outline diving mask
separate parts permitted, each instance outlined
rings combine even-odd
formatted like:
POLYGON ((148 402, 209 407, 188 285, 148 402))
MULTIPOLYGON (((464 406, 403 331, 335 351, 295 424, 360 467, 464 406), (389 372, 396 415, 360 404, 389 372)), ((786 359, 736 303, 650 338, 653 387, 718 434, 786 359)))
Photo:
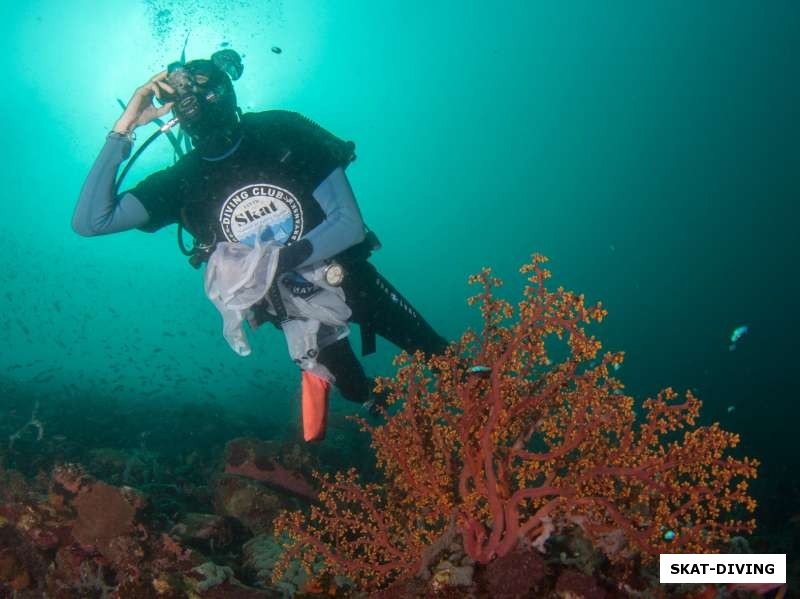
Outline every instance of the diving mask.
POLYGON ((211 60, 194 60, 184 64, 180 62, 169 65, 166 82, 174 89, 174 93, 163 96, 161 102, 173 102, 173 111, 181 126, 191 138, 196 148, 213 153, 220 149, 228 148, 235 137, 238 126, 238 111, 236 97, 230 76, 217 64, 211 60))

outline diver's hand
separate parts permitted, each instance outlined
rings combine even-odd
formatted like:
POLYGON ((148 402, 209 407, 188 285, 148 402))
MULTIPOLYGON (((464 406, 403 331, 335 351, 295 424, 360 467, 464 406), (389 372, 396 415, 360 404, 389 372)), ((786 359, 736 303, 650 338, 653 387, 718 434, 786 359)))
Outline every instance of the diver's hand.
POLYGON ((162 116, 172 109, 173 102, 169 102, 158 108, 153 102, 154 97, 160 99, 164 93, 175 94, 174 90, 165 80, 167 76, 166 69, 153 77, 148 82, 136 90, 122 115, 118 120, 113 129, 117 133, 130 134, 136 127, 145 125, 162 116))

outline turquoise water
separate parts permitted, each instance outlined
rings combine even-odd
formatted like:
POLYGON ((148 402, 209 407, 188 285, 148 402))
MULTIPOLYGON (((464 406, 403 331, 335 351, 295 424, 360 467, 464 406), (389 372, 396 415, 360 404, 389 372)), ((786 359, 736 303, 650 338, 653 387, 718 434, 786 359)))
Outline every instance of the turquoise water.
MULTIPOLYGON (((163 407, 204 399, 226 410, 256 410, 279 426, 296 418, 297 373, 276 330, 250 335, 254 354, 240 359, 224 343, 218 313, 204 297, 201 278, 178 251, 173 227, 151 235, 135 232, 85 240, 71 232, 70 218, 85 175, 121 110, 116 102, 178 57, 188 32, 187 58, 204 58, 227 43, 244 55, 245 72, 235 89, 245 111, 278 108, 300 111, 341 137, 356 141, 358 158, 348 172, 365 218, 384 244, 373 261, 441 333, 453 339, 478 320, 465 304, 467 276, 488 264, 509 281, 509 296, 520 286, 514 272, 534 251, 550 256, 556 282, 604 302, 611 315, 596 332, 608 348, 628 352, 620 374, 631 393, 644 398, 667 386, 696 390, 705 403, 705 417, 742 434, 744 449, 764 462, 760 494, 765 520, 779 526, 800 507, 800 491, 791 469, 798 467, 795 362, 798 191, 800 7, 796 2, 607 3, 347 2, 60 2, 39 0, 0 8, 4 112, 0 212, 6 259, 1 275, 2 326, 0 423, 26 415, 34 404, 79 406, 85 398, 151 406, 154 419, 163 407), (744 323, 750 329, 731 352, 729 334, 744 323)), ((162 140, 137 163, 128 184, 170 163, 170 147, 162 140)), ((387 372, 393 348, 385 343, 364 362, 370 373, 387 372)), ((48 434, 60 425, 51 419, 48 434)))

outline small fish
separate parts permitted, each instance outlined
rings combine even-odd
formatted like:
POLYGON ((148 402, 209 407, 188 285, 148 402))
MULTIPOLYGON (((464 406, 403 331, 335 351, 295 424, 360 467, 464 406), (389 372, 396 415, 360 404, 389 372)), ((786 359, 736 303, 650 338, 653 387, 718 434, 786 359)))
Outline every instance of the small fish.
POLYGON ((733 330, 730 339, 731 343, 734 344, 746 334, 749 330, 747 325, 741 325, 733 330))
POLYGON ((272 52, 276 54, 280 54, 282 53, 282 49, 281 48, 277 46, 273 46, 271 49, 272 52))
POLYGON ((727 407, 727 413, 731 413, 735 411, 735 406, 731 405, 727 407))
POLYGON ((664 540, 667 541, 671 541, 675 539, 676 538, 676 534, 675 532, 671 530, 667 530, 664 534, 664 540))
POLYGON ((31 379, 31 382, 35 382, 39 383, 43 382, 47 382, 53 379, 57 373, 61 370, 61 367, 51 367, 53 368, 46 369, 40 372, 31 379))
POLYGON ((490 367, 482 365, 477 365, 467 369, 467 374, 475 376, 479 378, 488 378, 491 374, 492 371, 490 367))

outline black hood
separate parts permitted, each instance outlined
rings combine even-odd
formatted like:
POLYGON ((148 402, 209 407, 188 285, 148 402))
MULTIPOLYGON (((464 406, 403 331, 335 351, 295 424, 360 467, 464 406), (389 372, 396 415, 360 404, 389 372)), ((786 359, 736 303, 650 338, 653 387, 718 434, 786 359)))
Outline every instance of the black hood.
POLYGON ((167 81, 175 90, 175 95, 170 100, 175 102, 173 110, 182 128, 191 138, 194 144, 203 155, 210 156, 222 153, 232 145, 239 137, 239 118, 236 97, 230 77, 211 60, 195 60, 173 69, 168 76, 167 81))

